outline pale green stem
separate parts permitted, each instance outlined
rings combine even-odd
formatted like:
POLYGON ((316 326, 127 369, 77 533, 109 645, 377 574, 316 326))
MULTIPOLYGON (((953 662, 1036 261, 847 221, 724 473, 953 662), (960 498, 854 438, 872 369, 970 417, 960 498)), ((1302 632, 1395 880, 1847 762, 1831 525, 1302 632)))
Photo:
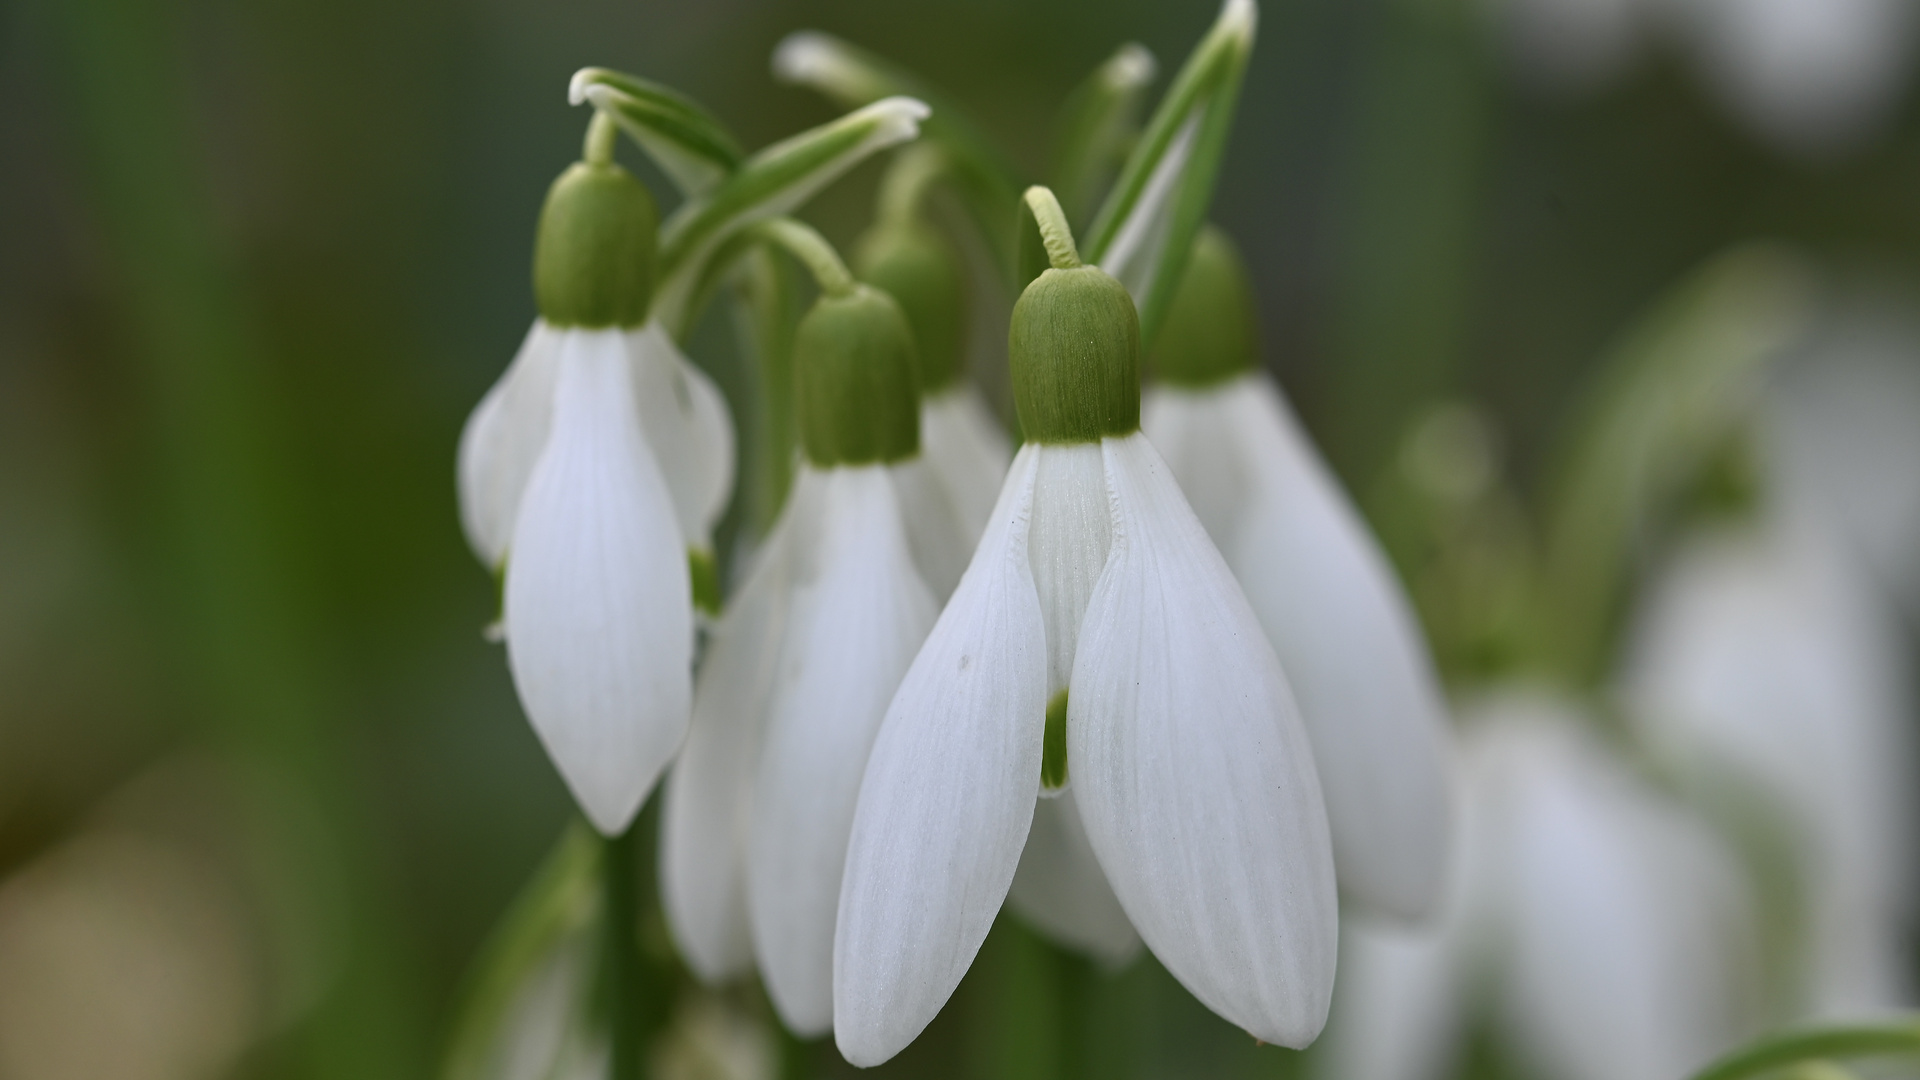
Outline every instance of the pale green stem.
POLYGON ((1693 1080, 1742 1080, 1763 1075, 1787 1066, 1807 1061, 1893 1055, 1920 1055, 1920 1020, 1910 1019, 1895 1023, 1824 1028, 1794 1032, 1767 1037, 1729 1054, 1695 1075, 1693 1080))
POLYGON ((1053 192, 1045 186, 1035 185, 1027 189, 1023 197, 1034 216, 1053 269, 1073 269, 1083 266, 1065 214, 1053 192))
POLYGON ((917 143, 901 151, 883 177, 877 201, 879 220, 889 224, 903 224, 917 220, 927 192, 946 170, 947 162, 941 151, 931 143, 917 143))
POLYGON ((619 128, 616 120, 608 113, 596 108, 584 139, 583 160, 594 165, 612 165, 619 128))
POLYGON ((760 235, 784 248, 808 269, 824 294, 836 296, 844 295, 852 291, 855 281, 839 254, 823 236, 810 226, 791 218, 773 218, 754 227, 760 235))

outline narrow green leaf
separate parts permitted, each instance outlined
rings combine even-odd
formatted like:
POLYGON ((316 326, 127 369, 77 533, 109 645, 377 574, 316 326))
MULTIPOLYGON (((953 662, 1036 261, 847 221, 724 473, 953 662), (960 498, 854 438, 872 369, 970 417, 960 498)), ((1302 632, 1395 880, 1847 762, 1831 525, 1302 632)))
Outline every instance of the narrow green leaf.
POLYGON ((1920 1059, 1920 1019, 1910 1017, 1889 1023, 1852 1025, 1793 1031, 1767 1036, 1728 1054, 1694 1075, 1694 1080, 1739 1080, 1767 1075, 1786 1066, 1823 1059, 1850 1059, 1873 1056, 1901 1055, 1920 1059))
POLYGON ((1150 339, 1169 306, 1194 238, 1206 217, 1258 19, 1253 0, 1227 0, 1212 28, 1189 57, 1134 148, 1092 226, 1085 250, 1087 257, 1127 286, 1139 309, 1143 333, 1150 339))
POLYGON ((589 828, 577 821, 563 836, 538 873, 518 897, 481 953, 460 1009, 442 1073, 443 1080, 505 1080, 538 1066, 541 1076, 574 1076, 593 1057, 597 1035, 589 1029, 602 911, 599 875, 601 844, 589 828))
POLYGON ((1781 250, 1754 246, 1718 258, 1677 286, 1631 329, 1604 360, 1600 378, 1575 422, 1551 493, 1544 544, 1544 603, 1551 605, 1554 639, 1542 642, 1548 665, 1578 684, 1599 676, 1608 659, 1608 649, 1635 550, 1646 547, 1673 515, 1679 497, 1751 415, 1766 370, 1804 328, 1811 309, 1812 284, 1806 267, 1781 250))
POLYGON ((1076 226, 1085 229, 1103 191, 1118 171, 1139 132, 1139 114, 1145 92, 1157 74, 1157 64, 1151 52, 1137 43, 1126 43, 1098 67, 1069 95, 1062 114, 1049 183, 1076 226))
POLYGON ((683 334, 695 312, 692 302, 705 273, 705 264, 738 231, 757 222, 795 211, 820 189, 875 152, 916 137, 928 106, 912 98, 889 97, 760 151, 711 192, 682 206, 662 227, 659 283, 656 289, 653 313, 676 336, 683 334))
POLYGON ((741 165, 744 156, 732 135, 704 109, 676 91, 649 81, 607 69, 588 67, 575 73, 569 87, 569 101, 577 105, 584 101, 612 116, 648 153, 686 197, 704 194, 741 165))
POLYGON ((814 89, 843 107, 861 106, 890 95, 906 95, 929 103, 933 113, 926 123, 926 135, 949 153, 952 182, 1005 275, 1012 267, 1014 208, 1025 185, 1011 161, 952 100, 903 68, 828 34, 805 30, 787 36, 775 50, 772 67, 777 78, 814 89))

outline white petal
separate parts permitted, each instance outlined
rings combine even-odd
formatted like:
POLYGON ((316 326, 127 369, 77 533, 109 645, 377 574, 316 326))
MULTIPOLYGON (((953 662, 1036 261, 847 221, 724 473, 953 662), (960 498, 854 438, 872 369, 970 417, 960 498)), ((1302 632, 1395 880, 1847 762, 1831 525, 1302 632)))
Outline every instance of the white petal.
POLYGON ((691 728, 665 785, 662 814, 661 893, 668 926, 689 968, 711 984, 746 973, 752 962, 746 895, 747 842, 755 780, 781 652, 789 624, 794 567, 817 528, 820 500, 816 473, 803 469, 790 499, 741 587, 709 639, 695 682, 691 728))
POLYGON ((755 951, 772 1000, 786 1026, 801 1036, 824 1034, 832 1025, 834 928, 847 847, 860 785, 874 737, 904 674, 934 623, 937 607, 913 566, 897 501, 885 466, 829 469, 818 476, 820 535, 816 561, 794 585, 790 628, 780 658, 756 786, 749 844, 748 896, 755 951))
POLYGON ((642 438, 630 388, 628 354, 618 330, 563 332, 551 436, 528 483, 515 528, 505 584, 505 621, 509 664, 521 701, 540 738, 590 820, 609 836, 623 830, 684 737, 690 715, 692 618, 685 554, 667 490, 642 438))
POLYGON ((1342 897, 1364 910, 1405 919, 1427 914, 1440 898, 1448 842, 1449 812, 1445 706, 1424 638, 1395 574, 1366 526, 1302 431, 1268 375, 1256 372, 1215 388, 1194 392, 1159 387, 1148 394, 1142 428, 1162 454, 1244 590, 1281 661, 1306 723, 1325 794, 1342 897))
POLYGON ((472 413, 462 433, 458 453, 458 490, 463 528, 476 555, 490 568, 500 567, 515 527, 518 507, 529 478, 547 440, 551 422, 560 333, 536 319, 511 364, 472 413))
POLYGON ((950 493, 972 545, 983 532, 1002 488, 1013 456, 1008 436, 994 417, 979 389, 968 381, 923 400, 921 412, 921 450, 950 493))
POLYGON ((1732 859, 1700 823, 1641 787, 1578 728, 1536 720, 1520 730, 1483 729, 1479 754, 1499 756, 1487 773, 1504 852, 1505 977, 1499 998, 1504 1030, 1521 1058, 1537 1072, 1577 1080, 1688 1075, 1739 1037, 1737 987, 1752 980, 1732 944, 1742 940, 1746 922, 1732 859))
POLYGON ((916 560, 937 596, 948 596, 969 563, 1003 485, 1011 455, 1007 439, 994 420, 978 390, 968 383, 924 400, 921 409, 921 456, 896 471, 916 560))
POLYGON ((1463 986, 1453 941, 1434 926, 1409 927, 1398 925, 1356 926, 1351 919, 1342 929, 1337 983, 1328 1028, 1315 1049, 1315 1076, 1327 1080, 1444 1080, 1457 1074, 1471 988, 1463 986))
POLYGON ((1125 965, 1137 955, 1142 942, 1118 904, 1088 840, 1071 790, 1052 798, 1041 798, 1035 810, 1033 823, 1008 896, 1008 905, 1038 930, 1061 945, 1091 955, 1113 969, 1125 965))
POLYGON ((686 546, 703 552, 711 549, 711 530, 725 508, 732 489, 735 466, 735 438, 731 418, 723 395, 707 376, 687 360, 656 320, 627 335, 635 363, 634 390, 643 431, 671 494, 686 546))
POLYGON ((908 532, 910 550, 923 579, 942 601, 951 594, 972 558, 978 537, 969 535, 949 491, 924 455, 917 455, 895 465, 890 471, 908 532))
POLYGON ((946 1002, 977 953, 1006 895, 1030 826, 1039 785, 1046 695, 1044 626, 1027 557, 1038 447, 1029 446, 1017 457, 979 551, 889 707, 862 782, 841 892, 834 956, 835 1042, 848 1061, 863 1067, 886 1061, 913 1040, 946 1002))
POLYGON ((1044 615, 1047 638, 1049 696, 1067 688, 1073 668, 1076 647, 1087 606, 1107 561, 1114 534, 1102 448, 1096 443, 1032 446, 1036 469, 1029 551, 1033 577, 1044 615))
POLYGON ((1311 748, 1276 658, 1247 602, 1151 445, 1137 435, 1103 441, 1114 516, 1112 553, 1087 609, 1068 698, 1068 769, 1090 841, 1126 913, 1157 958, 1205 1005, 1265 1041, 1300 1047, 1315 1038, 1325 1021, 1333 984, 1338 918, 1331 844, 1311 748))
POLYGON ((1854 1012, 1902 1003, 1910 978, 1888 959, 1906 949, 1907 915, 1913 909, 1911 712, 1896 628, 1822 535, 1790 520, 1746 533, 1698 538, 1680 551, 1632 631, 1624 679, 1636 722, 1648 741, 1670 756, 1697 789, 1725 783, 1729 776, 1758 790, 1784 821, 1806 902, 1806 1009, 1815 1013, 1854 1012))

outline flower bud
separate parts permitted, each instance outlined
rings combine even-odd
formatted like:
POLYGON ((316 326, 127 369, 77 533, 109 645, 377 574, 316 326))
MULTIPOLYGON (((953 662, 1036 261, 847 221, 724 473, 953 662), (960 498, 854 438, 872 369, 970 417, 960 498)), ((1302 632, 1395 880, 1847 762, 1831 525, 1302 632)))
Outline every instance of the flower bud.
POLYGON ((919 449, 919 392, 913 335, 898 303, 884 291, 856 283, 848 291, 824 294, 798 325, 794 346, 794 378, 802 447, 810 463, 822 467, 895 462, 915 455, 919 449))
POLYGON ((1025 289, 1013 310, 1009 335, 1009 351, 1015 401, 1025 438, 1042 443, 1096 442, 1104 437, 1130 434, 1140 428, 1139 327, 1135 306, 1123 285, 1095 266, 1045 270, 1025 289))
POLYGON ((1246 271, 1229 237, 1216 227, 1208 226, 1199 234, 1166 317, 1155 336, 1148 358, 1154 375, 1169 384, 1196 388, 1220 383, 1255 368, 1258 363, 1254 304, 1246 271))
POLYGON ((618 165, 581 161, 568 168, 551 186, 541 214, 536 241, 533 278, 537 305, 543 319, 552 326, 594 328, 639 326, 645 322, 653 294, 658 217, 653 200, 645 186, 618 165))
POLYGON ((954 251, 940 236, 924 225, 905 222, 880 225, 866 234, 855 249, 855 269, 860 279, 887 292, 898 302, 913 333, 919 361, 919 382, 922 393, 931 393, 949 386, 960 377, 965 313, 965 287, 954 251))

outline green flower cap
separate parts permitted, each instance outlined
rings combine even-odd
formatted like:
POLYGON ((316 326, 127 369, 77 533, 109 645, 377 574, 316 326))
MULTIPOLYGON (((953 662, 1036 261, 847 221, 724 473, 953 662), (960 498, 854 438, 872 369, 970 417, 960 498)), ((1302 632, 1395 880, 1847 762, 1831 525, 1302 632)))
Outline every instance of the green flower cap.
POLYGON ((1165 320, 1157 332, 1148 358, 1153 374, 1170 385, 1197 388, 1218 384, 1255 368, 1258 363, 1255 309, 1247 272, 1231 240, 1219 229, 1209 225, 1199 234, 1165 320))
POLYGON ((965 286, 956 254, 944 239, 924 224, 903 221, 882 223, 867 233, 857 244, 853 256, 858 278, 887 292, 897 301, 913 334, 919 360, 919 385, 924 395, 952 386, 961 376, 965 313, 965 286))
POLYGON ((568 168, 551 186, 538 223, 533 272, 535 297, 541 317, 553 327, 636 327, 645 323, 654 288, 658 218, 652 195, 634 176, 610 161, 581 161, 568 168))
POLYGON ((913 334, 899 304, 882 290, 857 282, 845 290, 825 293, 799 323, 794 341, 794 377, 801 443, 808 460, 816 466, 883 464, 910 458, 919 452, 919 387, 913 334))
POLYGON ((1045 247, 1052 265, 1025 287, 1011 314, 1009 354, 1015 404, 1026 440, 1045 443, 1084 443, 1138 431, 1140 414, 1140 335, 1137 311, 1125 287, 1099 268, 1082 264, 1060 206, 1049 189, 1035 185, 1025 193, 1024 203, 1045 247))

